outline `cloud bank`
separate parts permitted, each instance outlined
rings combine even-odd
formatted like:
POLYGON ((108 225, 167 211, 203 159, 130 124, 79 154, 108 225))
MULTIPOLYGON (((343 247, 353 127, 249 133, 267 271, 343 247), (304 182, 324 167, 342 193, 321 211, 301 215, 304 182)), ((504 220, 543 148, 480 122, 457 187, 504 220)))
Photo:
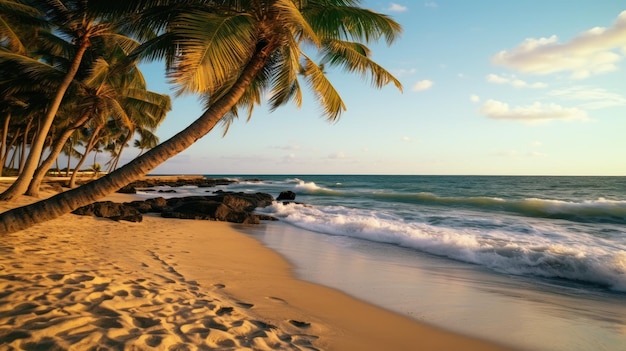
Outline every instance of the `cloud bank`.
POLYGON ((562 72, 570 72, 572 79, 582 79, 590 76, 617 70, 617 65, 626 55, 626 11, 622 11, 611 28, 595 27, 580 34, 569 42, 560 43, 556 35, 546 38, 528 38, 516 47, 510 50, 505 50, 498 53, 491 59, 493 63, 522 72, 541 75, 562 72))
POLYGON ((626 97, 615 93, 610 92, 602 88, 598 88, 581 86, 568 87, 568 88, 554 90, 547 93, 551 96, 557 97, 561 99, 570 100, 581 102, 580 107, 587 109, 598 109, 615 106, 626 106, 626 97))
POLYGON ((524 81, 513 76, 510 77, 493 74, 489 74, 486 78, 488 82, 496 84, 503 84, 510 85, 516 88, 532 88, 537 89, 542 88, 546 88, 547 84, 541 82, 531 83, 524 81))
POLYGON ((537 102, 528 106, 520 106, 511 108, 509 104, 491 99, 486 101, 480 109, 479 112, 489 118, 500 120, 509 120, 534 123, 532 122, 538 122, 554 120, 587 120, 587 114, 582 110, 575 108, 565 108, 557 104, 552 103, 548 104, 544 104, 537 102))

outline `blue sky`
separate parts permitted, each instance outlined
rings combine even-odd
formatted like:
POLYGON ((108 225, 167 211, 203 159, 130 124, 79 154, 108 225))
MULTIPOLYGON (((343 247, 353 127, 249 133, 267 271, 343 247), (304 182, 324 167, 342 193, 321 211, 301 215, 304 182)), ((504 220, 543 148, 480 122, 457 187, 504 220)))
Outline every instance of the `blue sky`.
MULTIPOLYGON (((578 1, 512 1, 490 0, 466 1, 407 1, 364 1, 362 6, 391 16, 403 26, 402 37, 390 48, 383 43, 372 45, 373 59, 398 77, 403 85, 403 93, 390 86, 378 91, 358 77, 331 70, 328 74, 348 108, 337 123, 329 123, 322 116, 312 96, 306 96, 302 107, 287 106, 271 113, 258 107, 249 122, 242 118, 232 125, 224 138, 221 129, 212 131, 186 151, 164 163, 151 173, 158 174, 437 174, 516 175, 626 175, 626 11, 625 2, 610 0, 578 1)), ((202 113, 201 104, 193 95, 174 99, 173 109, 157 133, 163 141, 183 128, 202 113)), ((160 62, 143 65, 151 91, 169 92, 160 62)))

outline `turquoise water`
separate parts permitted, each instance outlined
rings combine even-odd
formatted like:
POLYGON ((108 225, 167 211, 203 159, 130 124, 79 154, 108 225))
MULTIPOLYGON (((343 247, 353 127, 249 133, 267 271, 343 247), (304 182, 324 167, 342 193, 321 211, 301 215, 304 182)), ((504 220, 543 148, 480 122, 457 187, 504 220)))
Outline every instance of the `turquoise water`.
POLYGON ((485 267, 495 272, 581 284, 591 289, 606 289, 617 292, 626 292, 626 177, 491 177, 469 176, 231 176, 243 182, 227 188, 236 191, 268 192, 276 196, 285 189, 297 193, 296 201, 303 204, 276 204, 260 211, 276 216, 288 224, 315 232, 350 237, 409 248, 417 251, 485 267), (263 181, 244 181, 250 178, 257 178, 263 181))
MULTIPOLYGON (((259 211, 280 218, 280 224, 270 223, 250 229, 250 233, 290 260, 301 278, 336 288, 362 299, 421 321, 525 350, 622 350, 626 342, 626 177, 512 177, 442 176, 230 175, 240 183, 219 188, 230 191, 265 192, 277 196, 281 191, 290 190, 296 193, 296 203, 276 203, 259 211)), ((206 188, 182 187, 171 197, 205 193, 206 188)))

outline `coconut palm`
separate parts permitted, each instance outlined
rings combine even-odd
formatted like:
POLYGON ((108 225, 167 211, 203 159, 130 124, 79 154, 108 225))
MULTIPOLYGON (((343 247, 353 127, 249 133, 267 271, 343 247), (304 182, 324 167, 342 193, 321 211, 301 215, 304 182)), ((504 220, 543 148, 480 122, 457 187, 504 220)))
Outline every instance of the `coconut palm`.
POLYGON ((194 122, 166 141, 108 175, 77 188, 28 206, 11 210, 0 215, 0 232, 12 232, 61 215, 104 196, 141 177, 161 163, 185 149, 214 128, 220 122, 228 122, 237 116, 241 109, 248 110, 248 118, 253 107, 267 97, 269 105, 273 109, 292 101, 299 105, 301 100, 301 78, 312 89, 327 119, 335 121, 345 109, 344 103, 322 69, 338 67, 370 79, 374 87, 381 87, 391 82, 400 88, 400 83, 388 72, 372 60, 366 44, 384 38, 389 44, 396 39, 401 27, 387 16, 358 7, 359 1, 353 0, 182 1, 123 1, 111 0, 106 2, 109 8, 120 8, 139 17, 133 17, 130 26, 147 26, 160 30, 161 36, 142 44, 139 57, 150 59, 165 59, 169 79, 177 86, 179 93, 196 93, 205 96, 206 109, 194 122), (311 53, 319 55, 320 61, 316 62, 311 53))
MULTIPOLYGON (((81 94, 72 97, 73 104, 68 108, 72 114, 69 118, 65 115, 66 124, 52 146, 49 154, 36 171, 25 194, 38 197, 40 184, 45 175, 61 152, 68 138, 91 118, 95 118, 98 114, 102 118, 120 119, 118 124, 125 126, 126 133, 124 144, 133 136, 135 128, 155 128, 164 120, 166 113, 172 108, 169 96, 148 91, 145 80, 135 61, 129 60, 123 49, 114 43, 104 46, 103 57, 99 58, 90 69, 90 75, 84 79, 81 94)), ((74 186, 74 181, 70 181, 70 186, 74 186)))
POLYGON ((59 51, 63 49, 68 51, 66 58, 67 65, 60 67, 55 62, 47 63, 19 53, 0 51, 0 64, 15 64, 21 68, 24 75, 30 75, 39 80, 41 75, 62 68, 63 77, 56 87, 56 91, 49 103, 44 116, 40 121, 37 135, 30 146, 30 150, 23 171, 9 189, 0 195, 0 200, 9 200, 14 197, 22 194, 26 191, 38 165, 44 148, 44 144, 57 112, 67 91, 78 72, 85 55, 95 39, 104 37, 115 38, 120 44, 130 49, 134 45, 132 41, 120 35, 113 23, 104 21, 90 10, 90 6, 94 1, 80 0, 38 0, 40 1, 28 1, 32 8, 39 10, 45 20, 53 27, 53 31, 49 32, 47 44, 59 51), (58 37, 51 37, 54 32, 58 37))

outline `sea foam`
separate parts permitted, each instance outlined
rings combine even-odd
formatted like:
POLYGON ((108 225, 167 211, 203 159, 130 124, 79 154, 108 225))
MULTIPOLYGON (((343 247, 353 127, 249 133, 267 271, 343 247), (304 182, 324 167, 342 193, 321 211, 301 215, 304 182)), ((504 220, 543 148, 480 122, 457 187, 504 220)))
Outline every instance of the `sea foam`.
MULTIPOLYGON (((357 209, 338 206, 303 206, 305 205, 276 203, 262 211, 275 216, 292 225, 312 231, 334 235, 346 236, 405 247, 431 254, 483 266, 495 271, 508 274, 564 279, 603 286, 618 291, 626 291, 626 251, 608 242, 604 246, 601 239, 593 238, 594 244, 588 245, 589 238, 584 236, 575 236, 570 233, 560 232, 556 228, 535 224, 527 225, 522 231, 519 224, 494 223, 490 226, 484 225, 480 228, 464 225, 462 220, 452 225, 444 226, 439 225, 435 226, 424 222, 410 222, 392 213, 376 210, 357 209)), ((470 218, 465 223, 469 224, 470 218)))

